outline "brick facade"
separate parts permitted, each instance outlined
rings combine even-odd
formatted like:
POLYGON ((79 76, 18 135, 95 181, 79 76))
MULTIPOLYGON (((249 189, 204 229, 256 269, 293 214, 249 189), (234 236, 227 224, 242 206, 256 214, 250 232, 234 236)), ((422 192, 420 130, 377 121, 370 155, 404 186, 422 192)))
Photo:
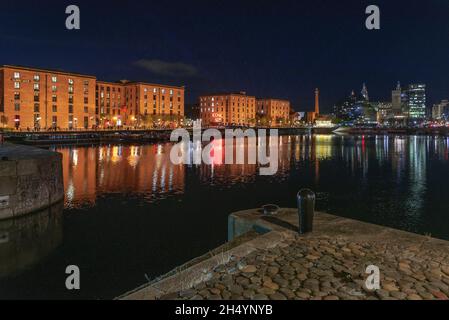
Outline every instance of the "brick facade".
POLYGON ((250 126, 255 124, 256 112, 256 98, 253 96, 247 96, 245 92, 240 93, 218 94, 201 96, 199 100, 202 125, 206 126, 227 125, 235 125, 250 126))
POLYGON ((7 118, 7 127, 13 128, 28 129, 40 128, 40 129, 57 127, 66 129, 73 128, 90 128, 95 122, 95 109, 94 105, 95 95, 95 77, 91 76, 62 72, 11 66, 2 66, 1 80, 3 102, 0 108, 4 110, 4 114, 7 118))
POLYGON ((181 121, 184 114, 184 87, 169 86, 136 82, 111 82, 97 81, 95 76, 77 74, 58 71, 15 66, 0 66, 0 117, 7 122, 0 125, 21 130, 48 129, 90 129, 96 127, 141 126, 141 121, 144 115, 149 114, 158 116, 162 115, 173 116, 165 118, 181 121))
POLYGON ((290 103, 288 100, 274 99, 268 98, 270 99, 257 99, 257 112, 258 116, 266 116, 271 118, 272 124, 279 124, 281 120, 284 122, 289 121, 290 113, 290 103))

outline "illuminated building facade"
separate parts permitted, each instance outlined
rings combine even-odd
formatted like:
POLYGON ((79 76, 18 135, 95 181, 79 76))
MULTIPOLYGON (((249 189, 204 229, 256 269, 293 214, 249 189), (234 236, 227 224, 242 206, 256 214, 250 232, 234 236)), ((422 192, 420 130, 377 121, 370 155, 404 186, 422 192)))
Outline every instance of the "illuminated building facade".
POLYGON ((148 125, 150 121, 155 123, 168 122, 174 122, 179 123, 183 121, 184 111, 184 103, 185 87, 180 87, 168 86, 138 82, 138 83, 124 81, 120 82, 109 82, 97 81, 96 91, 96 109, 99 125, 103 127, 129 126, 134 127, 140 127, 148 125))
POLYGON ((407 91, 407 109, 408 115, 410 119, 421 120, 426 118, 426 84, 410 84, 407 91))
POLYGON ((95 107, 97 118, 97 122, 101 127, 120 126, 124 122, 126 114, 125 93, 125 87, 120 83, 97 81, 96 86, 96 92, 95 107))
POLYGON ((38 69, 25 67, 2 65, 0 69, 0 113, 2 121, 2 126, 11 128, 32 130, 64 128, 64 129, 91 128, 95 123, 95 86, 96 78, 93 76, 62 72, 55 70, 38 69))
POLYGON ((440 103, 436 104, 433 105, 432 110, 432 119, 435 120, 442 120, 446 121, 449 120, 449 101, 447 100, 442 100, 440 103))
POLYGON ((231 93, 200 96, 199 101, 201 118, 203 126, 216 126, 225 125, 248 126, 254 125, 256 120, 256 98, 253 96, 248 96, 244 91, 239 93, 231 93))
POLYGON ((392 103, 386 102, 370 102, 371 105, 374 109, 376 113, 377 122, 379 123, 383 123, 392 119, 393 118, 392 103))
POLYGON ((97 81, 95 76, 52 70, 4 65, 0 67, 0 126, 24 130, 70 130, 129 126, 134 127, 140 127, 144 125, 146 119, 153 117, 154 122, 168 122, 180 124, 183 120, 185 87, 171 86, 138 82, 111 82, 97 81))
POLYGON ((285 124, 289 122, 290 112, 290 103, 288 100, 274 99, 269 98, 265 99, 257 99, 257 109, 256 114, 260 117, 266 116, 271 119, 272 124, 285 124))

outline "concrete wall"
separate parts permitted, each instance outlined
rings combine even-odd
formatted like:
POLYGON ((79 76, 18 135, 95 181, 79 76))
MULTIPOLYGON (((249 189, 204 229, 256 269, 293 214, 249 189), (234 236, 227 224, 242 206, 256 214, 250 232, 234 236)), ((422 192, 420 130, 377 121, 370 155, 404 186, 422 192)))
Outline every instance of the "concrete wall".
POLYGON ((0 219, 16 217, 46 208, 60 201, 64 198, 64 192, 62 172, 62 158, 61 154, 37 148, 10 144, 0 145, 0 219))

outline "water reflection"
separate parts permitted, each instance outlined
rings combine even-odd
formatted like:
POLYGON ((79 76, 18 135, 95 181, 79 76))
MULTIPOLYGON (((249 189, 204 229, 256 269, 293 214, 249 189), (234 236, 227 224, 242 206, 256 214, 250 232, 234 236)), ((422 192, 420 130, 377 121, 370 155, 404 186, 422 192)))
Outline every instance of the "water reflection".
MULTIPOLYGON (((98 195, 104 193, 141 193, 158 194, 183 193, 185 188, 186 170, 194 170, 204 183, 223 184, 247 183, 254 182, 258 174, 257 164, 225 165, 225 140, 213 141, 213 148, 210 154, 210 165, 173 165, 170 160, 171 143, 147 145, 113 145, 82 147, 57 148, 63 155, 64 176, 66 195, 66 205, 70 207, 87 203, 94 204, 98 195)), ((429 157, 444 161, 448 160, 448 138, 415 136, 408 137, 394 136, 350 136, 322 135, 306 136, 288 136, 279 138, 279 169, 275 177, 279 179, 284 178, 301 163, 308 162, 312 165, 315 183, 319 184, 320 176, 331 172, 322 172, 321 165, 327 161, 339 161, 347 168, 350 175, 359 177, 362 182, 367 182, 369 169, 375 162, 378 167, 389 163, 393 175, 398 184, 407 175, 411 183, 409 194, 416 208, 420 207, 419 201, 426 189, 426 164, 429 157)), ((192 153, 199 147, 192 144, 190 148, 192 153)), ((245 151, 250 142, 245 140, 245 151)))
POLYGON ((62 148, 57 150, 63 154, 63 171, 66 194, 66 207, 72 207, 94 204, 98 195, 106 193, 154 193, 161 194, 173 192, 182 192, 184 188, 184 177, 185 167, 181 165, 172 165, 169 158, 170 144, 157 144, 141 146, 112 146, 78 147, 62 148))
POLYGON ((63 202, 44 210, 19 218, 0 221, 0 278, 12 276, 19 274, 40 262, 52 252, 61 244, 63 235, 62 222, 63 202))

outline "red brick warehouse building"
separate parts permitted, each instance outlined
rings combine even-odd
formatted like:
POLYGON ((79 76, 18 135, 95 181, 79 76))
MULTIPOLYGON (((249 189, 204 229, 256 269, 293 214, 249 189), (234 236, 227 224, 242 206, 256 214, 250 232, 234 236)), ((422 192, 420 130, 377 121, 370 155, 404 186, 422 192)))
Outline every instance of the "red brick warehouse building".
POLYGON ((202 125, 206 126, 229 125, 235 125, 250 126, 255 124, 256 112, 256 98, 253 96, 248 96, 244 91, 239 93, 230 93, 206 95, 200 96, 199 100, 202 125))
POLYGON ((290 123, 290 113, 291 109, 290 105, 290 101, 279 99, 268 98, 264 99, 257 99, 257 114, 259 119, 266 117, 269 123, 268 124, 273 126, 280 125, 284 125, 290 123))
POLYGON ((57 70, 41 69, 17 66, 3 65, 0 69, 0 126, 24 130, 39 129, 88 129, 97 126, 101 127, 142 126, 145 115, 152 115, 160 120, 171 121, 181 121, 184 114, 184 87, 124 81, 115 83, 111 82, 97 81, 96 76, 71 73, 57 70))

